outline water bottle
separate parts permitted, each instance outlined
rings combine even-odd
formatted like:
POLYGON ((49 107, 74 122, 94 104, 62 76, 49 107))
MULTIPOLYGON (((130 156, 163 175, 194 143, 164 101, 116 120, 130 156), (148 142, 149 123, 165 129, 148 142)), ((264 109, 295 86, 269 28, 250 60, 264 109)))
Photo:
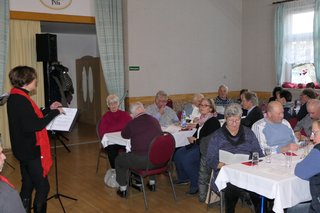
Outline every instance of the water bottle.
POLYGON ((184 110, 183 109, 181 116, 181 128, 185 128, 187 123, 186 122, 186 114, 184 110))

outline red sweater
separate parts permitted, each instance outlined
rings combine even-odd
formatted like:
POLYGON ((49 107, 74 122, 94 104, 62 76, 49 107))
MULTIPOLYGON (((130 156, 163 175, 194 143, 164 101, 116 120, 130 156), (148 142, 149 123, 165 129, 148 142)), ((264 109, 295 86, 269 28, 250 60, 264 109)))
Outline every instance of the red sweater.
POLYGON ((120 131, 126 126, 128 122, 132 120, 132 117, 127 112, 120 110, 119 110, 115 112, 108 111, 105 113, 101 119, 100 125, 99 128, 99 137, 102 138, 105 133, 120 131))

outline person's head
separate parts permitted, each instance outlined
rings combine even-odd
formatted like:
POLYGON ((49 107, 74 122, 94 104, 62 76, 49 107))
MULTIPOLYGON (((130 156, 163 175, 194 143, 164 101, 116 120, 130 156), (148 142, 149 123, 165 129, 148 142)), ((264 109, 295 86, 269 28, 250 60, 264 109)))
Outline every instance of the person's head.
POLYGON ((2 171, 6 157, 3 152, 3 150, 1 146, 0 147, 0 173, 2 171))
POLYGON ((307 88, 308 89, 304 89, 301 93, 300 96, 299 100, 300 99, 301 104, 303 104, 307 103, 309 99, 314 99, 316 98, 316 94, 313 89, 307 88))
POLYGON ((282 90, 282 87, 276 86, 278 87, 274 87, 272 94, 273 97, 276 98, 277 98, 277 97, 282 90))
POLYGON ((167 93, 161 90, 159 91, 158 91, 155 97, 155 103, 159 109, 166 106, 166 105, 168 101, 168 97, 167 93))
POLYGON ((316 99, 310 99, 307 103, 307 109, 308 113, 311 118, 311 119, 316 120, 320 119, 320 100, 316 99))
POLYGON ((140 102, 134 102, 136 103, 132 103, 130 106, 130 111, 133 118, 137 117, 140 114, 145 112, 145 109, 142 103, 140 102))
POLYGON ((215 112, 215 107, 214 103, 211 99, 207 98, 203 98, 200 103, 199 106, 199 108, 200 114, 205 115, 209 113, 211 113, 215 112))
POLYGON ((114 94, 109 94, 111 95, 107 96, 106 100, 107 104, 108 107, 111 112, 116 112, 118 110, 119 106, 119 98, 118 96, 114 94))
POLYGON ((279 95, 276 100, 283 104, 288 103, 286 102, 291 102, 292 100, 292 95, 290 91, 286 90, 282 90, 279 94, 279 95))
POLYGON ((233 133, 237 133, 239 130, 240 125, 241 121, 241 117, 243 112, 240 105, 236 103, 232 103, 226 107, 224 114, 226 121, 226 126, 229 131, 233 133))
POLYGON ((37 74, 35 69, 31 67, 27 66, 18 66, 14 68, 9 72, 9 77, 11 85, 14 87, 18 87, 23 88, 29 91, 32 91, 36 89, 37 83, 37 74))
POLYGON ((248 91, 248 89, 241 89, 239 94, 240 100, 241 98, 241 97, 244 93, 248 91))
POLYGON ((320 143, 320 120, 315 120, 314 122, 313 120, 312 127, 312 132, 310 136, 310 140, 313 141, 314 144, 316 144, 320 143))
POLYGON ((220 85, 218 89, 218 96, 222 99, 226 99, 228 94, 228 87, 225 85, 220 85))
POLYGON ((246 92, 244 92, 241 96, 241 104, 243 108, 244 109, 248 110, 252 108, 253 106, 257 106, 258 104, 258 99, 256 93, 248 91, 246 92))
POLYGON ((282 122, 284 115, 284 111, 283 106, 280 102, 276 101, 273 101, 269 103, 267 107, 267 118, 270 122, 275 123, 282 123, 282 122))
POLYGON ((204 95, 200 93, 196 93, 198 94, 194 94, 192 102, 196 107, 199 107, 199 105, 201 102, 201 101, 204 97, 204 95))
POLYGON ((312 82, 310 82, 306 84, 306 88, 308 88, 315 89, 315 84, 312 82))

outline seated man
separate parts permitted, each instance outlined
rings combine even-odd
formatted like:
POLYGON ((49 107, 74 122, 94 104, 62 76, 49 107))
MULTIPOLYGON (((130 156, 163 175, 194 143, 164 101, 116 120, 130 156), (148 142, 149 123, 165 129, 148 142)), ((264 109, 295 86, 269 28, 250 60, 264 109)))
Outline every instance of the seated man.
POLYGON ((312 132, 312 121, 320 119, 320 100, 316 99, 310 99, 307 103, 307 110, 308 114, 301 120, 297 123, 294 129, 295 134, 298 139, 300 140, 304 139, 303 138, 301 134, 302 129, 304 130, 305 136, 310 137, 312 132))
POLYGON ((301 106, 299 110, 299 111, 296 116, 299 122, 301 120, 308 114, 307 109, 307 104, 308 100, 317 98, 316 97, 316 95, 313 89, 307 88, 302 91, 299 97, 299 99, 301 106))
MULTIPOLYGON (((13 186, 7 179, 0 175, 0 212, 5 213, 23 213, 27 212, 23 205, 20 197, 18 193, 14 188, 13 186)), ((2 147, 0 145, 0 173, 2 170, 6 157, 2 151, 2 147)), ((32 209, 28 209, 29 212, 32 209)))
POLYGON ((155 103, 151 105, 150 105, 146 108, 146 112, 154 117, 159 121, 160 125, 164 127, 173 124, 178 124, 179 122, 179 120, 177 116, 175 111, 166 105, 168 100, 168 95, 163 91, 158 91, 155 98, 155 103))
POLYGON ((225 107, 229 105, 231 102, 231 100, 227 97, 228 93, 228 87, 225 85, 220 85, 218 89, 218 95, 215 99, 214 102, 215 100, 216 109, 218 114, 217 119, 223 119, 224 117, 224 111, 225 107))
POLYGON ((277 96, 277 101, 278 101, 283 105, 284 111, 284 119, 286 119, 288 121, 296 116, 295 113, 294 107, 294 103, 292 101, 292 95, 290 91, 286 90, 282 90, 279 94, 278 98, 277 96))
MULTIPOLYGON (((122 137, 127 139, 131 139, 131 152, 118 155, 115 161, 116 175, 116 180, 120 186, 117 194, 121 197, 126 197, 127 193, 127 189, 128 169, 132 167, 140 169, 145 169, 147 165, 152 166, 148 159, 148 149, 150 144, 155 136, 160 135, 162 131, 158 121, 153 117, 145 113, 145 110, 142 103, 137 102, 130 105, 130 111, 133 116, 133 120, 128 123, 121 133, 122 137)), ((150 178, 148 186, 151 191, 155 191, 155 179, 151 177, 150 178)))
POLYGON ((264 117, 262 112, 260 108, 258 106, 258 99, 256 93, 251 92, 247 91, 248 92, 244 92, 241 96, 241 104, 243 109, 247 110, 247 113, 246 117, 241 120, 241 124, 250 128, 251 128, 254 123, 264 117))
POLYGON ((267 110, 266 117, 259 120, 253 124, 252 129, 256 136, 259 142, 262 149, 266 147, 271 147, 273 152, 274 153, 288 152, 289 150, 294 151, 298 150, 299 146, 296 142, 297 140, 291 127, 288 121, 283 118, 283 107, 281 103, 277 101, 273 101, 268 104, 267 110))
POLYGON ((191 121, 196 123, 197 121, 200 117, 199 106, 201 102, 201 101, 204 97, 204 95, 200 93, 196 93, 198 94, 194 94, 193 98, 192 103, 189 103, 183 106, 183 110, 185 111, 187 117, 189 117, 191 121))

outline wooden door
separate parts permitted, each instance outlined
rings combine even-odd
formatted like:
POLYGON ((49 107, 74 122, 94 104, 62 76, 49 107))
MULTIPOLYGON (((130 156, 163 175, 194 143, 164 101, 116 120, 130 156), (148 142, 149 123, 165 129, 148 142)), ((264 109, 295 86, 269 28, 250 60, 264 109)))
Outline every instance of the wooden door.
POLYGON ((95 124, 101 116, 101 96, 100 92, 101 88, 100 81, 101 72, 100 59, 96 57, 86 56, 76 60, 76 68, 77 90, 77 103, 79 111, 79 121, 85 123, 91 124, 95 124))

